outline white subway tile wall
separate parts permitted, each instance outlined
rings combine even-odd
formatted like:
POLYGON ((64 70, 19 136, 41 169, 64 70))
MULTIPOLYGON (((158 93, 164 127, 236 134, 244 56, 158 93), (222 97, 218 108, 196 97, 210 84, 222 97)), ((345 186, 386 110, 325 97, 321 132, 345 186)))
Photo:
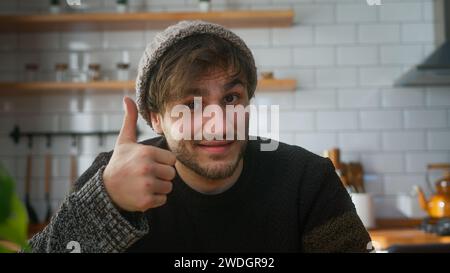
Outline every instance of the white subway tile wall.
POLYGON ((387 0, 380 8, 380 20, 388 22, 406 22, 413 21, 411 22, 417 21, 422 19, 422 5, 420 1, 409 3, 391 3, 387 0))
POLYGON ((372 129, 376 130, 379 129, 383 130, 384 129, 402 129, 402 112, 398 110, 372 110, 368 111, 360 111, 360 121, 362 129, 372 129))
POLYGON ((375 89, 340 89, 337 91, 338 97, 338 104, 340 108, 351 108, 355 109, 374 108, 379 108, 380 104, 380 94, 379 90, 375 89))
POLYGON ((394 65, 411 64, 411 65, 416 64, 421 61, 424 56, 423 53, 423 47, 420 45, 387 45, 380 47, 381 53, 381 57, 380 59, 382 64, 390 65, 394 65))
POLYGON ((322 111, 317 113, 317 130, 332 130, 336 131, 345 130, 356 130, 358 127, 358 117, 356 112, 350 111, 322 111))
POLYGON ((425 136, 426 136, 425 132, 419 131, 403 131, 399 132, 396 131, 392 132, 382 132, 382 144, 383 142, 382 149, 385 151, 405 151, 424 150, 426 146, 425 136))
POLYGON ((379 133, 375 132, 352 132, 350 133, 339 133, 339 147, 344 150, 353 152, 357 151, 364 152, 368 151, 371 152, 380 151, 380 138, 379 133))
MULTIPOLYGON (((234 29, 248 44, 255 55, 259 71, 274 71, 275 77, 293 77, 299 82, 295 93, 285 92, 256 93, 255 104, 280 104, 280 140, 303 147, 321 155, 324 149, 340 146, 344 161, 361 161, 365 169, 366 187, 375 196, 377 215, 383 217, 424 216, 410 192, 414 184, 424 185, 427 163, 446 162, 450 161, 450 88, 394 88, 394 81, 405 71, 425 58, 435 47, 435 31, 434 0, 383 0, 381 6, 370 6, 363 0, 232 0, 217 0, 212 3, 212 9, 253 9, 294 8, 295 24, 289 28, 234 29)), ((16 123, 25 131, 64 131, 119 130, 122 120, 122 94, 133 94, 133 89, 122 93, 74 93, 39 96, 1 96, 0 101, 0 160, 16 180, 19 193, 23 196, 26 156, 30 151, 25 138, 16 145, 8 135, 16 123)), ((123 50, 129 50, 133 77, 145 45, 153 39, 157 31, 148 29, 137 31, 62 32, 33 34, 13 33, 0 35, 0 80, 23 80, 25 63, 40 62, 39 78, 52 80, 54 65, 59 62, 68 62, 70 53, 74 51, 90 53, 91 61, 100 62, 106 78, 115 78, 114 70, 123 50)), ((55 208, 69 191, 70 159, 72 138, 52 138, 51 150, 54 155, 52 200, 55 208)), ((45 138, 33 140, 33 201, 39 209, 40 216, 44 214, 43 191, 43 172, 44 156, 47 151, 45 138)), ((113 149, 116 136, 105 137, 101 146, 97 137, 83 137, 77 147, 78 175, 85 171, 98 153, 113 149)), ((190 11, 199 9, 197 0, 131 0, 129 10, 168 11, 190 11)), ((1 0, 0 7, 1 14, 22 13, 44 13, 48 11, 48 1, 1 0)), ((89 6, 96 11, 114 11, 114 0, 89 0, 89 6)), ((156 135, 140 117, 138 124, 141 131, 140 140, 156 135)))
POLYGON ((448 162, 450 159, 448 153, 444 152, 406 152, 406 172, 411 173, 422 173, 426 172, 427 165, 433 163, 437 163, 448 162))
POLYGON ((374 65, 378 63, 378 50, 376 46, 349 46, 347 47, 339 47, 337 55, 338 65, 374 65))

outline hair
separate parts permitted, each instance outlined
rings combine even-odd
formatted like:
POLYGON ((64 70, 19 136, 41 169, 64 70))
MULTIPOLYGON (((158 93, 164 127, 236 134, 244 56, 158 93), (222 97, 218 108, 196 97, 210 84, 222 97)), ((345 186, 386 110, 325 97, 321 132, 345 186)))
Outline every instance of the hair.
POLYGON ((231 73, 229 77, 237 77, 243 82, 248 94, 249 99, 253 97, 256 88, 257 78, 253 59, 251 58, 241 50, 225 39, 209 34, 197 34, 184 39, 169 48, 151 71, 146 98, 146 104, 149 111, 164 114, 165 108, 168 102, 184 97, 191 81, 197 79, 203 75, 216 69, 223 69, 224 72, 231 73))

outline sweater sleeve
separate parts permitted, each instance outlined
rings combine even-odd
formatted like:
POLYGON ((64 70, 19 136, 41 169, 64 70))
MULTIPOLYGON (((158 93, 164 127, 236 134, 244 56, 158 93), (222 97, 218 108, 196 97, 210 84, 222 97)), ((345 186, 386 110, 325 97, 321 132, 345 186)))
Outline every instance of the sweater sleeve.
POLYGON ((308 192, 309 196, 304 198, 309 204, 302 204, 308 208, 305 216, 302 239, 302 250, 306 252, 367 252, 371 250, 367 248, 368 244, 371 240, 369 235, 357 214, 354 206, 349 195, 345 189, 336 173, 330 159, 325 159, 318 163, 311 171, 319 175, 317 180, 309 181, 313 183, 308 183, 308 189, 303 192, 308 192))
POLYGON ((100 154, 89 169, 76 181, 75 190, 65 199, 57 213, 53 216, 50 222, 45 229, 31 238, 29 242, 32 252, 72 252, 73 250, 83 252, 123 252, 130 246, 145 235, 148 231, 148 223, 143 213, 128 213, 127 215, 121 214, 113 204, 104 187, 102 176, 105 166, 105 155, 100 154))

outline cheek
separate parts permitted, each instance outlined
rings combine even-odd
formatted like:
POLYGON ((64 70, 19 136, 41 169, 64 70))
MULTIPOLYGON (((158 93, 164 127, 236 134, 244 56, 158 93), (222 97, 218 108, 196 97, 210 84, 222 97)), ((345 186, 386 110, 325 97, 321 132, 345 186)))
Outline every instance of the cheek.
MULTIPOLYGON (((183 149, 189 149, 190 143, 191 141, 187 140, 183 138, 183 130, 185 130, 182 124, 179 119, 175 118, 165 118, 163 124, 162 122, 163 127, 164 135, 167 141, 169 148, 173 151, 179 151, 183 149), (177 139, 174 133, 179 132, 179 138, 181 135, 181 139, 177 139), (177 131, 175 132, 171 131, 173 130, 177 131), (178 120, 178 125, 177 123, 178 120)), ((192 129, 191 127, 187 127, 188 131, 192 129)), ((167 116, 165 117, 171 117, 169 116, 165 115, 167 116)), ((192 136, 192 131, 191 134, 192 136)))
POLYGON ((190 139, 193 139, 195 135, 202 132, 202 127, 205 122, 201 114, 195 116, 193 113, 185 117, 184 115, 179 117, 180 118, 174 117, 170 117, 172 118, 165 119, 164 126, 164 132, 172 132, 171 130, 182 135, 183 135, 184 139, 189 139, 188 136, 190 136, 190 139))
POLYGON ((171 133, 169 130, 167 134, 165 133, 164 135, 168 145, 171 151, 175 152, 176 151, 181 152, 179 151, 183 150, 186 145, 186 142, 188 141, 183 140, 179 140, 175 138, 174 137, 171 133))

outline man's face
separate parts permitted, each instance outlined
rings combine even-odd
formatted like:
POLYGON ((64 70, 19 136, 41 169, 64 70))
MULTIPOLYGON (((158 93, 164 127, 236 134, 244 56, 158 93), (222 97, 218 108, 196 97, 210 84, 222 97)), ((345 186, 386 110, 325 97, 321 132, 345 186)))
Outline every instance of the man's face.
POLYGON ((221 69, 215 69, 196 80, 194 80, 185 95, 181 98, 167 104, 164 116, 160 116, 161 120, 162 130, 166 138, 169 147, 175 154, 178 161, 191 170, 204 177, 212 180, 227 178, 233 174, 243 156, 247 142, 248 137, 248 114, 239 117, 244 119, 245 129, 245 140, 237 140, 237 118, 240 116, 234 113, 229 120, 227 125, 225 110, 227 105, 235 106, 238 105, 247 106, 249 102, 247 91, 241 80, 231 77, 231 73, 227 73, 221 69), (171 129, 178 118, 176 117, 171 117, 171 111, 175 105, 185 105, 189 107, 191 118, 191 124, 190 128, 183 128, 184 134, 188 130, 191 136, 190 140, 183 139, 179 140, 172 133, 171 129), (221 119, 223 123, 219 126, 215 126, 211 130, 216 137, 212 140, 205 139, 205 126, 212 122, 213 115, 207 117, 194 115, 199 105, 194 104, 194 97, 203 99, 201 107, 203 111, 208 105, 221 108, 223 112, 221 119), (227 140, 227 131, 233 131, 233 140, 227 140), (201 140, 193 137, 201 130, 203 133, 201 140), (222 140, 216 140, 220 139, 219 135, 222 136, 222 140))

